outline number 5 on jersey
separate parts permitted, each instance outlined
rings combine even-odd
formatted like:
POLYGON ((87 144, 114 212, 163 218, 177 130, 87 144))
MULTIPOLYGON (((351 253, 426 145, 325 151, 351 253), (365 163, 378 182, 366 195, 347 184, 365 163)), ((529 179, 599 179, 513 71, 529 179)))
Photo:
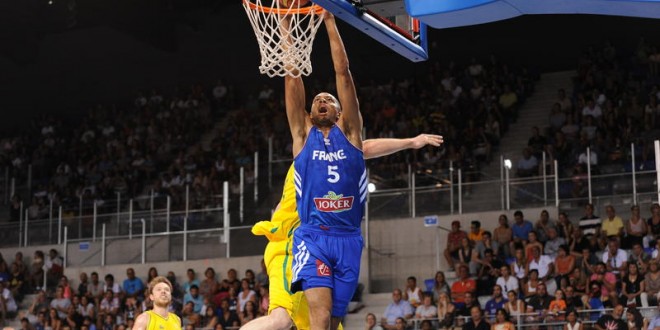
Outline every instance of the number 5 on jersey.
POLYGON ((340 180, 340 176, 338 172, 337 173, 338 167, 339 166, 336 166, 328 165, 328 177, 327 181, 331 183, 336 183, 340 180))

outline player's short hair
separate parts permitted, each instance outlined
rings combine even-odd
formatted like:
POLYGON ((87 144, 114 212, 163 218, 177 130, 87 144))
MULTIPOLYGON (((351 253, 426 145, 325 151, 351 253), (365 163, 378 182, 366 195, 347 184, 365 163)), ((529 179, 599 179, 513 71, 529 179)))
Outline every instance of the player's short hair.
POLYGON ((166 283, 172 292, 173 287, 171 283, 166 277, 162 276, 157 276, 150 281, 148 286, 149 292, 149 294, 152 294, 155 286, 160 283, 166 283))

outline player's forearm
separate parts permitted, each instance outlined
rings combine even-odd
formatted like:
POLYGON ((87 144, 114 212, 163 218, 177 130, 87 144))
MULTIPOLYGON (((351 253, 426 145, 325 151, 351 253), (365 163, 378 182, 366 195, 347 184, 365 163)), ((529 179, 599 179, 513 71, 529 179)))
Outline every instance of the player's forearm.
POLYGON ((337 28, 334 16, 330 14, 326 13, 324 20, 329 39, 333 64, 337 75, 344 74, 349 74, 350 76, 348 57, 342 40, 337 28))
POLYGON ((363 148, 364 158, 367 159, 376 158, 386 156, 412 147, 412 138, 405 139, 385 138, 381 139, 371 139, 363 141, 363 148))

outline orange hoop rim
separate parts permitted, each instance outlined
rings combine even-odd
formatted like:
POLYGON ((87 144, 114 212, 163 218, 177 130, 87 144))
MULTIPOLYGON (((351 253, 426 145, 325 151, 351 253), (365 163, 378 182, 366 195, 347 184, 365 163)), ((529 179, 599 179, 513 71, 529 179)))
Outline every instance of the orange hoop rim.
POLYGON ((298 14, 306 15, 312 12, 318 15, 324 11, 324 8, 318 5, 314 4, 310 6, 303 7, 299 8, 287 8, 289 9, 281 8, 276 8, 257 5, 249 0, 243 0, 244 3, 248 5, 251 9, 256 10, 268 14, 274 13, 279 15, 298 14))

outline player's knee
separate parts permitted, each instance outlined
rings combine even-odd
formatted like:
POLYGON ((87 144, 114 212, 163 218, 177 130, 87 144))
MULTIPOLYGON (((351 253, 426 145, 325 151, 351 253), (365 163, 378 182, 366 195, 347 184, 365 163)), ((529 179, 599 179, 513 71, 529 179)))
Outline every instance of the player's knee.
POLYGON ((313 326, 318 327, 326 328, 330 326, 331 314, 330 309, 321 308, 314 308, 310 310, 310 322, 313 326))

